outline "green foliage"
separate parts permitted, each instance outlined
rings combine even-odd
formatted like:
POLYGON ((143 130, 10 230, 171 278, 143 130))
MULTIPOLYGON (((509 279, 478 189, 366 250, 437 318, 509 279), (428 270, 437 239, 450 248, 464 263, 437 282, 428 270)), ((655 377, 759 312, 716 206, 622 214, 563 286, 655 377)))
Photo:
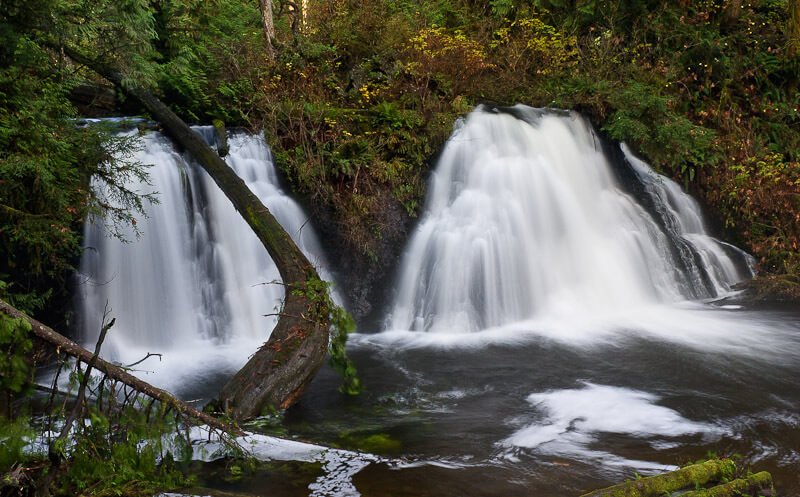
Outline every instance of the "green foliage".
POLYGON ((136 216, 145 216, 145 203, 158 204, 158 192, 136 190, 132 189, 131 184, 151 186, 148 171, 151 165, 140 163, 134 159, 134 154, 140 149, 140 135, 113 135, 113 125, 96 124, 88 135, 91 144, 100 154, 96 163, 90 163, 93 167, 91 179, 94 184, 89 194, 86 206, 89 214, 98 222, 102 222, 110 235, 125 241, 127 229, 131 227, 137 237, 140 233, 136 224, 136 216))
POLYGON ((515 7, 515 2, 512 0, 490 0, 490 5, 492 14, 497 17, 507 17, 511 14, 515 7))
MULTIPOLYGON (((0 70, 0 187, 0 209, 3 213, 0 229, 0 273, 5 273, 18 288, 12 287, 8 291, 22 294, 31 292, 36 288, 35 279, 42 275, 52 276, 65 269, 76 248, 76 234, 69 228, 81 218, 76 207, 87 193, 81 182, 87 149, 82 146, 82 134, 66 122, 70 107, 65 98, 65 88, 58 83, 38 78, 23 67, 13 66, 0 70)), ((44 55, 33 46, 21 39, 16 51, 24 63, 37 64, 44 55)))
POLYGON ((603 128, 614 139, 627 142, 644 151, 657 166, 675 168, 679 175, 693 182, 695 167, 712 166, 717 161, 711 149, 715 135, 714 131, 693 124, 687 118, 672 111, 673 104, 670 99, 651 86, 633 83, 618 94, 612 95, 612 102, 620 109, 613 113, 603 128))
POLYGON ((342 392, 351 395, 357 395, 361 393, 362 387, 355 366, 346 354, 347 335, 355 330, 355 323, 351 315, 340 306, 335 306, 331 312, 331 338, 329 346, 329 359, 331 366, 343 377, 343 384, 340 388, 342 392))
POLYGON ((433 26, 422 29, 409 39, 402 59, 403 71, 412 78, 414 89, 424 101, 433 93, 440 93, 451 98, 462 94, 473 78, 491 66, 484 48, 461 30, 451 30, 438 26, 433 26))
MULTIPOLYGON (((378 211, 386 211, 385 192, 389 191, 413 216, 421 202, 426 163, 447 134, 455 114, 480 101, 575 108, 583 112, 615 139, 624 140, 662 171, 675 177, 725 217, 736 216, 724 201, 728 163, 741 163, 769 152, 782 154, 789 163, 799 160, 800 134, 795 132, 798 121, 800 59, 786 52, 787 1, 761 1, 743 5, 740 14, 730 15, 720 2, 667 2, 659 0, 628 0, 621 2, 550 0, 529 1, 496 0, 482 3, 453 2, 445 9, 439 1, 412 2, 320 3, 310 19, 311 28, 283 46, 262 105, 272 109, 265 124, 280 163, 293 186, 312 202, 335 212, 336 230, 364 254, 375 256, 375 240, 384 231, 378 211), (414 122, 403 123, 399 111, 414 116, 414 122)), ((783 217, 776 221, 761 214, 748 229, 739 224, 733 229, 761 257, 765 256, 764 232, 756 226, 780 223, 778 231, 791 232, 783 217)))
MULTIPOLYGON (((19 416, 15 419, 0 418, 0 476, 12 478, 11 469, 18 470, 9 485, 19 488, 19 494, 47 489, 54 496, 88 495, 101 496, 145 496, 186 486, 192 483, 193 478, 185 476, 180 467, 193 455, 188 432, 178 416, 165 405, 151 400, 141 401, 117 390, 116 381, 88 377, 70 362, 63 362, 60 367, 67 367, 71 379, 69 389, 73 396, 82 383, 93 393, 77 407, 68 402, 41 417, 19 416), (78 409, 76 419, 66 438, 53 438, 52 428, 63 424, 73 409, 78 409), (33 440, 51 444, 48 454, 42 453, 33 440), (55 478, 51 480, 49 473, 54 472, 55 478)), ((31 378, 25 359, 31 348, 29 333, 30 325, 24 320, 13 320, 0 312, 0 350, 12 349, 12 358, 4 357, 0 374, 0 388, 4 395, 6 391, 19 392, 31 378)), ((51 399, 50 406, 59 405, 51 399)))
POLYGON ((366 108, 352 109, 288 102, 276 103, 273 119, 267 123, 276 130, 272 132, 277 162, 287 175, 294 189, 305 196, 316 206, 333 205, 337 212, 337 231, 343 234, 354 249, 366 255, 374 254, 380 235, 387 227, 383 213, 399 204, 410 215, 416 215, 423 192, 423 178, 428 165, 428 159, 445 139, 450 130, 453 115, 449 112, 428 117, 418 110, 403 108, 398 102, 381 101, 366 108))
POLYGON ((577 39, 573 36, 566 35, 554 27, 546 23, 537 17, 518 17, 517 19, 502 26, 494 31, 490 45, 497 57, 503 64, 503 69, 509 71, 517 77, 519 72, 528 73, 532 75, 548 75, 564 71, 574 66, 578 62, 577 39))
POLYGON ((37 26, 36 34, 44 43, 65 44, 100 58, 101 62, 115 67, 122 72, 126 83, 150 85, 156 82, 157 73, 151 61, 156 54, 152 43, 157 37, 154 18, 154 5, 148 0, 53 0, 50 12, 53 22, 37 26))
MULTIPOLYGON (((43 308, 52 294, 52 289, 48 289, 41 292, 35 290, 25 293, 15 291, 15 282, 8 283, 0 278, 0 299, 4 300, 24 312, 31 314, 35 312, 35 310, 43 308)), ((8 278, 10 276, 0 274, 0 277, 8 278)))
POLYGON ((257 2, 243 1, 221 2, 202 2, 194 0, 170 0, 159 3, 161 7, 155 15, 155 24, 158 37, 157 47, 160 57, 158 68, 160 76, 159 84, 173 109, 193 120, 209 121, 218 118, 233 123, 249 124, 248 119, 254 101, 260 98, 262 90, 259 86, 259 79, 267 60, 262 48, 263 39, 257 2))
POLYGON ((15 319, 0 311, 0 395, 5 395, 5 392, 20 393, 30 384, 32 372, 28 364, 29 354, 32 349, 31 326, 27 321, 21 318, 15 319))
MULTIPOLYGON (((27 419, 22 418, 12 421, 0 416, 0 478, 4 477, 13 467, 26 459, 24 450, 33 436, 33 431, 29 425, 27 419)), ((0 482, 0 488, 4 485, 0 482)))
POLYGON ((753 241, 753 248, 762 258, 762 264, 775 272, 794 273, 800 263, 800 198, 800 164, 786 160, 784 155, 765 151, 762 155, 729 164, 720 180, 723 186, 720 193, 725 192, 724 196, 716 198, 725 208, 726 215, 724 221, 729 228, 734 228, 744 233, 753 241))
POLYGON ((68 449, 69 467, 64 477, 59 480, 60 495, 87 493, 97 496, 148 495, 187 485, 189 481, 177 468, 175 461, 185 461, 191 454, 191 447, 185 436, 169 417, 161 415, 147 416, 145 409, 129 406, 111 419, 96 409, 87 411, 88 421, 81 424, 74 444, 68 449))

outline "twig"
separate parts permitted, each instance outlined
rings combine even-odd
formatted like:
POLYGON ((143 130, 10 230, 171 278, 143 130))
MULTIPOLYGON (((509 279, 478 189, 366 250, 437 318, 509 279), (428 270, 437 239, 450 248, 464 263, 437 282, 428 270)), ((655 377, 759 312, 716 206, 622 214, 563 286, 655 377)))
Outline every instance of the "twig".
POLYGON ((33 389, 37 391, 49 393, 54 396, 58 395, 70 397, 74 395, 70 392, 66 392, 58 389, 54 387, 50 387, 42 385, 37 384, 33 384, 33 389))
POLYGON ((159 359, 162 359, 162 354, 158 353, 152 353, 148 352, 146 356, 138 361, 128 365, 124 366, 121 366, 125 369, 129 369, 135 366, 140 364, 149 358, 155 356, 159 357, 159 359))
MULTIPOLYGON (((103 325, 93 354, 90 360, 87 364, 86 370, 81 380, 75 404, 64 424, 59 435, 56 440, 50 443, 48 449, 48 456, 51 463, 51 469, 44 478, 39 489, 42 496, 47 497, 50 495, 50 488, 57 474, 63 459, 63 454, 59 453, 58 446, 63 445, 70 430, 84 407, 85 397, 87 386, 91 378, 91 373, 93 366, 99 355, 101 347, 108 332, 115 322, 113 317, 110 322, 106 322, 109 313, 108 304, 106 301, 103 318, 103 325)), ((80 374, 80 366, 78 362, 76 366, 79 376, 80 374)))

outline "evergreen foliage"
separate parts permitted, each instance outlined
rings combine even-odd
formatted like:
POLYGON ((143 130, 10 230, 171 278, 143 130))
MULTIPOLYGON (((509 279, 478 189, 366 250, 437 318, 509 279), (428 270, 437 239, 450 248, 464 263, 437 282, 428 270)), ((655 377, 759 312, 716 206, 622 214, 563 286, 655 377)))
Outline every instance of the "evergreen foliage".
POLYGON ((129 138, 116 138, 100 127, 79 127, 74 120, 75 111, 68 98, 70 90, 81 80, 35 37, 36 30, 31 24, 56 12, 49 12, 55 5, 44 2, 4 3, 0 10, 0 150, 0 296, 28 313, 37 311, 49 304, 66 301, 66 280, 80 249, 79 241, 82 224, 87 215, 105 213, 113 226, 132 222, 134 212, 142 212, 142 203, 149 195, 127 190, 123 182, 131 176, 144 178, 145 170, 125 157, 136 144, 129 138), (92 175, 105 186, 106 197, 100 199, 89 186, 92 175))
MULTIPOLYGON (((4 314, 0 313, 0 364, 0 395, 7 393, 18 394, 26 390, 32 378, 32 372, 28 363, 28 358, 32 348, 30 333, 31 328, 29 323, 22 319, 14 319, 4 314)), ((1 417, 5 413, 0 413, 1 417)))

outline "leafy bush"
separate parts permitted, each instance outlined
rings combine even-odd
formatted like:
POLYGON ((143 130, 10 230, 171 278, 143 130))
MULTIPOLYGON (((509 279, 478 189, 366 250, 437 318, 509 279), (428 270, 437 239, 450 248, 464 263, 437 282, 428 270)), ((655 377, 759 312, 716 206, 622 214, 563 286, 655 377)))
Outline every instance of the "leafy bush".
MULTIPOLYGON (((148 198, 126 189, 123 183, 131 176, 145 178, 146 169, 124 157, 137 145, 132 139, 116 138, 100 127, 79 127, 73 119, 75 111, 68 99, 69 91, 77 82, 73 72, 54 66, 47 50, 41 47, 29 33, 16 30, 4 18, 0 34, 0 214, 0 279, 7 283, 0 290, 2 296, 29 313, 47 307, 55 298, 66 302, 66 278, 80 249, 79 240, 83 221, 90 212, 107 212, 113 223, 130 223, 134 214, 148 198), (93 174, 106 186, 111 202, 98 198, 88 185, 93 174)), ((60 310, 58 306, 52 306, 55 315, 60 310)))
POLYGON ((519 78, 519 72, 533 76, 541 76, 561 72, 575 66, 578 62, 577 37, 565 35, 554 27, 547 24, 537 17, 522 17, 510 22, 494 31, 491 44, 493 59, 499 60, 502 68, 519 78))
POLYGON ((435 26, 420 30, 409 40, 401 57, 404 72, 410 76, 413 81, 413 89, 423 101, 430 95, 438 93, 451 98, 462 94, 477 75, 492 66, 486 53, 481 45, 460 30, 448 30, 442 27, 435 26))
MULTIPOLYGON (((0 416, 0 478, 4 477, 12 470, 14 466, 25 460, 24 449, 29 443, 33 436, 33 431, 28 424, 27 419, 22 418, 12 421, 0 416)), ((5 486, 0 483, 0 487, 5 486)))
POLYGON ((94 496, 149 495, 187 485, 192 480, 182 474, 174 463, 191 457, 191 448, 185 436, 170 418, 157 414, 150 416, 143 407, 128 406, 111 418, 97 409, 91 409, 87 412, 89 419, 80 425, 74 444, 68 451, 68 468, 58 483, 60 495, 90 494, 94 496))
POLYGON ((757 157, 748 157, 743 161, 729 164, 723 173, 719 197, 714 197, 724 208, 725 223, 751 241, 752 248, 761 261, 763 267, 773 272, 795 272, 800 261, 800 177, 800 163, 787 161, 782 154, 766 152, 757 157))

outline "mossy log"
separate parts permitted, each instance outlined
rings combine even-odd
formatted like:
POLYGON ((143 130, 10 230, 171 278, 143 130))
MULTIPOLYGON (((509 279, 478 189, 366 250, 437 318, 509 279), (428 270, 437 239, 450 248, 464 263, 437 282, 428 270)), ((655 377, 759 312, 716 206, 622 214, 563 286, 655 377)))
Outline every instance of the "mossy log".
POLYGON ((243 433, 237 427, 207 414, 176 398, 169 393, 150 384, 128 373, 125 369, 94 356, 93 352, 86 349, 47 326, 23 313, 4 301, 0 300, 0 312, 4 313, 14 319, 25 319, 31 326, 31 331, 35 340, 34 352, 32 356, 34 361, 41 362, 48 356, 48 352, 60 352, 88 364, 92 362, 93 368, 98 370, 110 379, 115 380, 147 396, 157 400, 187 418, 231 434, 239 434, 243 433))
POLYGON ((213 127, 217 144, 217 151, 220 157, 224 157, 228 155, 229 151, 229 146, 227 137, 227 133, 225 125, 223 121, 216 118, 213 122, 213 127))
POLYGON ((702 489, 688 492, 681 495, 681 497, 738 497, 749 496, 753 497, 760 496, 771 496, 775 495, 772 478, 769 472, 764 471, 749 476, 745 478, 738 479, 706 489, 702 489))
POLYGON ((733 476, 736 470, 735 464, 729 459, 716 459, 688 466, 665 474, 637 479, 602 489, 590 492, 580 497, 660 497, 685 488, 695 488, 711 482, 716 482, 733 476))
MULTIPOLYGON (((283 309, 269 339, 250 359, 247 363, 223 388, 214 404, 236 420, 244 420, 257 416, 266 409, 285 409, 297 401, 324 361, 329 341, 329 327, 327 302, 309 298, 305 282, 319 279, 316 270, 284 229, 260 200, 211 147, 170 109, 152 93, 123 80, 122 74, 67 47, 63 47, 64 52, 75 61, 92 69, 141 102, 151 115, 177 143, 187 150, 216 183, 257 236, 276 265, 287 290, 283 309)), ((266 318, 264 328, 269 327, 266 318)))

